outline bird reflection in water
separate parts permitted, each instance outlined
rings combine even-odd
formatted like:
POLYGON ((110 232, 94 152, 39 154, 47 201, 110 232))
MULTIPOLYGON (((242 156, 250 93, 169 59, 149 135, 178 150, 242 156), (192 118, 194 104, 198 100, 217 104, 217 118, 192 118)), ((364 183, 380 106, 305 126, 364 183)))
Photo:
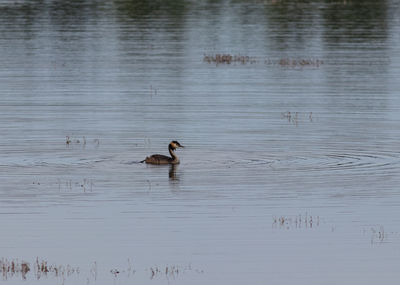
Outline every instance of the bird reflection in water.
POLYGON ((175 182, 179 181, 179 175, 177 173, 178 165, 176 164, 171 164, 169 170, 169 180, 171 181, 175 181, 175 182))

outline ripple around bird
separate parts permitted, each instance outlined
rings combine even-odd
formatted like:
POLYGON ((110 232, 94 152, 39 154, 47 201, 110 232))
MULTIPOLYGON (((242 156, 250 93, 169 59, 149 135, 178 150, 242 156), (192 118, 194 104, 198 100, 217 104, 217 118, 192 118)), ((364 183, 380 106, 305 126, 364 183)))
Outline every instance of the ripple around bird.
POLYGON ((268 159, 270 158, 256 159, 245 159, 236 161, 232 160, 229 160, 223 163, 232 167, 234 166, 247 167, 245 168, 264 165, 276 170, 287 170, 310 171, 338 171, 342 170, 353 171, 361 170, 368 171, 398 170, 400 163, 400 156, 398 153, 388 152, 373 153, 361 152, 356 152, 354 153, 336 153, 316 155, 314 154, 297 156, 285 156, 287 157, 268 159))

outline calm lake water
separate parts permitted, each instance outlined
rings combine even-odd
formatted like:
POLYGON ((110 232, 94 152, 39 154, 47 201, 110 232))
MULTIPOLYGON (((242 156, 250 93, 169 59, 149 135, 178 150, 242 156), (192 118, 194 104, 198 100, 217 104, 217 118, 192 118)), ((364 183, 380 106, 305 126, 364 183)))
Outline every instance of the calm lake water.
POLYGON ((105 1, 8 0, 0 2, 0 259, 1 284, 363 284, 396 284, 400 278, 400 80, 400 2, 395 0, 372 1, 256 1, 133 1, 123 0, 105 1), (175 139, 187 147, 178 151, 182 163, 178 166, 149 166, 138 162, 153 153, 168 154, 167 144, 175 139), (233 55, 232 63, 213 61, 219 53, 233 55))

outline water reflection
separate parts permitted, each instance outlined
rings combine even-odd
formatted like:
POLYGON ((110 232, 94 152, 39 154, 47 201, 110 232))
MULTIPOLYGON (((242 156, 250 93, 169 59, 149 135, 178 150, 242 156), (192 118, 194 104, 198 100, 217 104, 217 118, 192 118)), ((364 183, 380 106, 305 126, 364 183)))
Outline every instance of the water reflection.
POLYGON ((162 14, 167 14, 172 18, 175 16, 184 14, 185 9, 189 3, 187 1, 179 0, 169 0, 165 1, 157 0, 153 1, 149 0, 114 0, 114 4, 116 8, 120 13, 128 16, 132 18, 138 18, 145 17, 150 15, 155 16, 162 14))
MULTIPOLYGON (((157 19, 169 19, 161 26, 166 29, 171 27, 175 33, 181 31, 186 25, 187 17, 195 13, 202 13, 211 16, 214 28, 206 24, 204 34, 209 34, 210 39, 219 40, 220 29, 218 27, 226 16, 221 8, 225 6, 237 19, 238 23, 245 25, 255 25, 256 23, 266 25, 271 32, 257 31, 258 36, 267 38, 283 49, 308 47, 311 39, 323 33, 323 39, 329 43, 334 43, 338 41, 362 41, 367 42, 375 38, 386 38, 388 34, 388 1, 308 1, 304 0, 295 2, 277 1, 255 2, 251 5, 246 1, 234 1, 233 4, 219 1, 207 5, 183 0, 175 1, 126 0, 102 1, 32 1, 7 2, 0 4, 0 21, 6 23, 17 21, 24 26, 29 27, 41 21, 48 21, 43 16, 50 17, 52 25, 60 29, 67 26, 79 26, 83 28, 88 22, 95 23, 115 14, 121 23, 140 24, 130 21, 134 19, 142 19, 149 23, 157 19)), ((245 38, 250 40, 251 34, 244 33, 245 38)))
POLYGON ((286 50, 295 48, 296 50, 308 47, 313 44, 312 39, 322 34, 323 40, 328 43, 349 42, 370 42, 377 38, 384 39, 387 37, 389 28, 387 15, 388 9, 388 1, 309 1, 303 0, 294 2, 280 1, 274 1, 266 2, 264 9, 266 17, 266 23, 269 29, 277 32, 265 34, 269 39, 282 49, 286 50))
POLYGON ((324 37, 326 41, 331 43, 344 42, 370 42, 378 38, 382 40, 386 38, 388 34, 388 28, 387 17, 388 5, 387 1, 383 0, 384 1, 359 1, 337 2, 327 3, 326 7, 322 11, 322 17, 324 21, 324 37))
POLYGON ((64 264, 66 258, 73 256, 72 263, 85 264, 96 259, 102 268, 108 268, 96 284, 109 284, 110 269, 129 255, 145 257, 137 260, 136 268, 148 268, 154 264, 192 261, 206 270, 205 279, 191 282, 201 284, 224 278, 226 284, 262 283, 270 267, 270 283, 292 284, 298 276, 306 285, 317 272, 316 283, 331 279, 332 268, 341 267, 336 258, 327 260, 318 270, 312 270, 312 262, 328 256, 344 256, 344 280, 357 279, 362 271, 367 279, 373 276, 376 257, 383 261, 381 273, 391 279, 391 264, 396 264, 398 240, 386 233, 399 232, 396 216, 399 204, 399 101, 398 64, 389 64, 387 59, 398 59, 398 29, 398 24, 387 15, 396 1, 244 1, 158 1, 98 0, 64 1, 57 0, 27 1, 0 2, 0 63, 0 102, 1 202, 2 254, 10 257, 53 256, 55 262, 64 264), (137 163, 143 158, 172 137, 193 146, 179 165, 152 166, 137 163), (260 58, 255 64, 210 64, 202 62, 204 54, 226 53, 260 58), (263 63, 264 56, 278 61, 283 58, 317 58, 325 62, 317 68, 291 68, 263 63), (381 225, 366 230, 383 246, 372 250, 360 240, 360 225, 381 225), (370 257, 371 264, 359 263, 360 257, 370 257), (306 254, 310 263, 298 262, 306 254), (288 268, 294 268, 290 274, 279 274, 288 268))
POLYGON ((171 164, 169 170, 169 179, 172 181, 179 181, 179 175, 177 175, 177 173, 178 165, 174 164, 171 164))

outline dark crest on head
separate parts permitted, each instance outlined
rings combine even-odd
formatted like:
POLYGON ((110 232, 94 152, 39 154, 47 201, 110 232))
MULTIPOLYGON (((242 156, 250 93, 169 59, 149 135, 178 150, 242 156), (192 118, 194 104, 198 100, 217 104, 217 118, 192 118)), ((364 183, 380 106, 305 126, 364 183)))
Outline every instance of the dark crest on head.
POLYGON ((170 148, 174 150, 176 150, 177 147, 184 147, 177 141, 172 141, 169 145, 170 148))

